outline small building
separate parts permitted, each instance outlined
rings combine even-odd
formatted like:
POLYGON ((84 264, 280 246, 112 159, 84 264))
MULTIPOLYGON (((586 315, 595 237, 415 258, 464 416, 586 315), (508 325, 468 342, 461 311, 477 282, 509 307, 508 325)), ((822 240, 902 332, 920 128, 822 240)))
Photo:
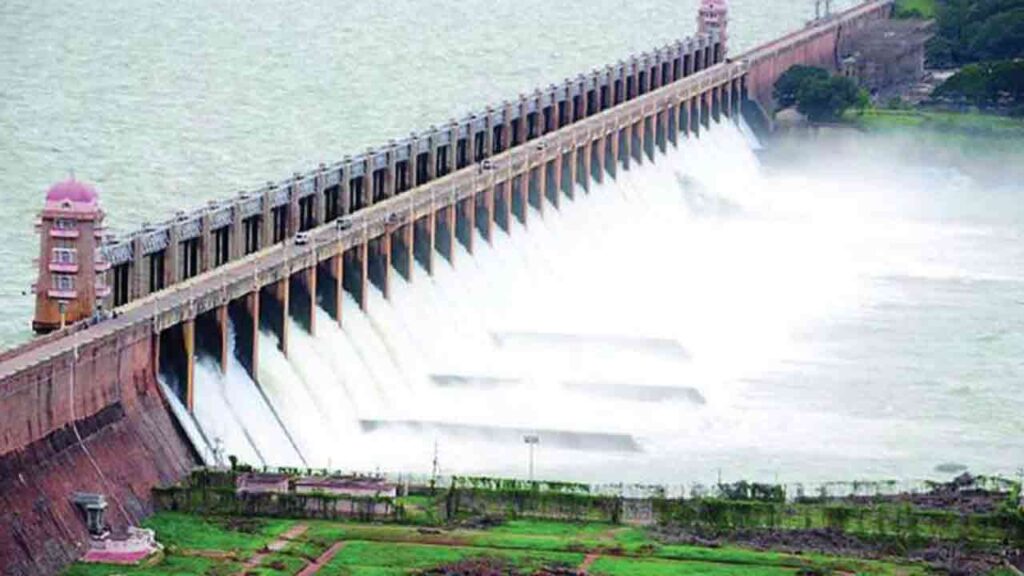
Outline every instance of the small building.
POLYGON ((378 478, 349 476, 331 476, 317 477, 313 476, 300 479, 295 481, 295 492, 301 494, 322 493, 337 496, 346 496, 360 498, 396 498, 398 493, 397 485, 378 478))
POLYGON ((287 474, 264 473, 246 473, 238 476, 236 480, 236 493, 240 495, 251 494, 287 494, 290 490, 290 478, 287 474))
POLYGON ((851 34, 840 43, 839 60, 842 74, 857 81, 859 85, 869 91, 877 101, 908 94, 915 85, 926 79, 925 62, 925 44, 935 33, 935 22, 931 20, 911 19, 881 20, 851 34))
POLYGON ((104 538, 109 532, 104 519, 104 515, 107 505, 105 496, 101 494, 85 493, 74 493, 71 500, 81 509, 85 516, 86 526, 91 537, 98 538, 104 538))

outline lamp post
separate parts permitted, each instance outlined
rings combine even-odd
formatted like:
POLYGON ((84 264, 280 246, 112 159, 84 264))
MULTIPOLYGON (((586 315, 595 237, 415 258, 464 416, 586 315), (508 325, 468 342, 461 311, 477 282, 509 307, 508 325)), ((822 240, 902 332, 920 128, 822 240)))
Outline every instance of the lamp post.
POLYGON ((1024 510, 1024 467, 1018 468, 1018 507, 1020 510, 1024 510))
POLYGON ((524 435, 523 440, 529 447, 529 481, 533 483, 534 477, 534 447, 539 444, 540 440, 539 436, 535 434, 531 434, 527 435, 524 435))

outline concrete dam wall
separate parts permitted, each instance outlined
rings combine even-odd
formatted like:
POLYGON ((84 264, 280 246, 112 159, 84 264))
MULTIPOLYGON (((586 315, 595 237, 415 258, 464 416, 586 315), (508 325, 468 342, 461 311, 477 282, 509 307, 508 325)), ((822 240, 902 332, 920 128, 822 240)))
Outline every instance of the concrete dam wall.
POLYGON ((113 502, 107 517, 114 530, 136 524, 151 512, 150 488, 179 480, 197 462, 192 449, 178 429, 159 390, 153 369, 154 341, 146 326, 118 333, 116 337, 73 349, 0 382, 0 453, 0 553, 3 574, 53 574, 82 554, 88 544, 88 534, 80 512, 71 501, 75 492, 103 493, 113 502))

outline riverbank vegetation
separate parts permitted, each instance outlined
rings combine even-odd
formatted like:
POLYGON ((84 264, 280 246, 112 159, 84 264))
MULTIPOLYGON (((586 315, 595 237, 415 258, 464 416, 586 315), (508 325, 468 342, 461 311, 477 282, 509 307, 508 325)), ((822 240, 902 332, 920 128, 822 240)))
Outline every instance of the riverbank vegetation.
POLYGON ((1024 57, 1024 0, 935 0, 936 34, 927 47, 927 61, 931 68, 948 68, 959 67, 978 62, 1008 60, 1024 57))
POLYGON ((894 16, 898 18, 926 18, 930 19, 935 17, 936 9, 936 0, 897 0, 894 7, 894 16))
POLYGON ((1024 117, 1024 60, 1011 61, 984 62, 966 65, 936 89, 932 95, 933 99, 958 104, 966 104, 982 109, 1006 109, 1009 116, 1024 117))
POLYGON ((139 566, 75 565, 66 573, 71 576, 198 574, 296 574, 311 566, 326 575, 481 574, 569 576, 583 573, 597 576, 730 574, 779 575, 842 574, 912 575, 937 573, 988 574, 1007 566, 1024 567, 1024 515, 1019 508, 1019 485, 1006 479, 962 476, 949 483, 934 484, 919 492, 894 492, 887 483, 853 483, 838 496, 826 485, 814 494, 790 493, 782 486, 741 482, 693 489, 689 497, 667 498, 663 487, 632 487, 640 496, 630 498, 578 484, 456 477, 439 485, 413 486, 394 500, 399 517, 334 521, 307 514, 290 517, 267 517, 257 514, 216 513, 215 496, 227 494, 215 475, 230 479, 230 471, 197 475, 203 481, 187 499, 174 501, 192 508, 161 511, 146 522, 165 546, 162 553, 139 566))
POLYGON ((846 77, 829 74, 826 70, 816 67, 798 65, 790 68, 779 77, 774 86, 773 91, 774 98, 781 108, 795 106, 799 112, 813 122, 834 122, 841 119, 847 110, 854 108, 862 110, 870 104, 867 92, 858 88, 854 81, 846 77))
POLYGON ((864 130, 873 131, 884 131, 911 128, 926 130, 944 134, 951 137, 962 135, 966 137, 980 137, 1001 139, 1024 139, 1024 119, 974 112, 954 112, 903 107, 871 108, 863 112, 848 113, 845 118, 850 124, 864 130))
POLYGON ((796 65, 781 76, 775 86, 775 98, 780 108, 794 107, 811 122, 828 123, 845 120, 866 128, 880 128, 917 126, 937 130, 1017 136, 1020 125, 1004 119, 986 119, 977 113, 1024 118, 1024 0, 898 0, 894 9, 896 18, 935 18, 936 34, 926 45, 926 61, 929 68, 956 70, 937 86, 929 98, 911 110, 898 101, 879 103, 880 108, 872 108, 865 100, 864 95, 824 70, 796 65), (960 118, 952 113, 964 113, 960 118))
POLYGON ((140 566, 114 566, 94 564, 73 564, 65 576, 161 576, 173 574, 227 575, 231 574, 272 575, 295 574, 320 558, 319 575, 386 575, 479 574, 455 571, 461 566, 500 565, 506 570, 500 574, 578 574, 583 569, 593 576, 671 575, 781 575, 851 573, 870 575, 926 575, 924 563, 847 557, 826 554, 759 551, 732 545, 702 546, 670 540, 671 536, 644 528, 596 522, 577 523, 528 519, 505 520, 486 527, 447 526, 442 529, 426 529, 403 525, 381 525, 303 520, 251 519, 226 517, 208 517, 164 512, 153 517, 145 523, 156 531, 165 548, 162 556, 140 566), (271 543, 284 542, 279 549, 271 543))
POLYGON ((1024 22, 1024 0, 935 0, 936 35, 928 42, 926 59, 929 67, 947 69, 958 68, 957 72, 936 89, 933 95, 933 103, 957 107, 972 107, 1011 115, 1024 116, 1024 22))

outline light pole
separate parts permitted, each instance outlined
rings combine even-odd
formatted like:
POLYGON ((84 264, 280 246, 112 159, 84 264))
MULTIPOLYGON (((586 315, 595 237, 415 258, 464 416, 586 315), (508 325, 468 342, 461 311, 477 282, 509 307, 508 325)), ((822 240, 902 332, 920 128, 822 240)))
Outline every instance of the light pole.
POLYGON ((1018 468, 1018 507, 1020 510, 1024 510, 1024 467, 1018 468))
POLYGON ((523 440, 529 447, 529 481, 533 483, 534 477, 534 447, 539 444, 540 440, 539 436, 535 434, 531 434, 527 435, 524 435, 523 440))

